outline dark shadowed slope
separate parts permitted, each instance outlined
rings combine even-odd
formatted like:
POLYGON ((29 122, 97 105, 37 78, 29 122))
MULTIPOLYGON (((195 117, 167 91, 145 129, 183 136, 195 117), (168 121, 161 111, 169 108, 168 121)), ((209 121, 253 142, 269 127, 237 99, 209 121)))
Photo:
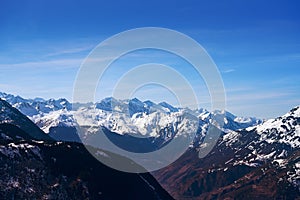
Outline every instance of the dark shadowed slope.
POLYGON ((13 124, 26 132, 32 137, 38 140, 51 140, 51 138, 46 134, 29 119, 17 109, 12 107, 10 104, 0 98, 0 123, 13 124))

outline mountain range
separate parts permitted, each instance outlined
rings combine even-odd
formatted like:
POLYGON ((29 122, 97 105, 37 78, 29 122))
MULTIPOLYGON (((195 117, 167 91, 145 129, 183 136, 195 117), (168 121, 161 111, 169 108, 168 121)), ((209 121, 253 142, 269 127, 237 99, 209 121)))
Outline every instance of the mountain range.
MULTIPOLYGON (((65 99, 53 99, 45 100, 40 98, 32 99, 25 99, 21 97, 4 93, 0 93, 0 98, 5 100, 29 118, 45 132, 57 139, 74 140, 73 135, 77 135, 74 127, 79 126, 94 127, 88 130, 90 133, 97 132, 100 128, 104 127, 110 131, 122 135, 130 134, 134 136, 143 137, 163 138, 166 141, 171 139, 177 135, 184 134, 186 129, 190 129, 184 121, 184 114, 188 113, 199 119, 199 124, 194 129, 205 134, 208 125, 212 124, 215 118, 222 117, 222 130, 236 130, 259 124, 263 121, 254 117, 238 117, 226 111, 214 111, 210 112, 202 108, 193 110, 186 108, 177 108, 165 102, 162 102, 157 104, 149 100, 142 102, 136 98, 127 100, 118 100, 111 97, 103 99, 99 102, 83 104, 76 103, 72 104, 65 99), (70 138, 65 138, 66 132, 69 132, 70 138)), ((79 137, 82 139, 85 137, 79 137)))
MULTIPOLYGON (((93 135, 102 130, 113 143, 126 150, 139 153, 155 151, 161 148, 177 137, 186 137, 191 130, 195 132, 189 147, 181 157, 169 166, 152 173, 158 181, 168 193, 163 190, 150 174, 147 176, 160 192, 154 195, 163 195, 167 199, 172 197, 176 199, 300 199, 300 110, 299 106, 292 109, 284 115, 274 119, 264 120, 253 117, 238 117, 224 110, 209 111, 201 108, 193 110, 188 108, 177 108, 165 102, 157 103, 150 101, 140 101, 139 99, 119 100, 110 97, 95 103, 82 104, 69 102, 65 99, 56 99, 45 100, 40 98, 28 99, 0 92, 0 129, 3 137, 4 149, 10 149, 19 142, 24 145, 19 147, 18 151, 26 151, 30 152, 26 145, 36 146, 41 149, 47 146, 45 155, 50 153, 54 147, 61 148, 63 152, 68 150, 70 146, 78 149, 82 148, 81 142, 89 143, 93 135), (210 141, 208 133, 211 127, 218 131, 220 134, 210 152, 203 154, 210 141), (20 132, 21 138, 13 136, 11 132, 20 132)), ((6 150, 2 150, 2 154, 8 157, 11 153, 5 154, 6 150)), ((112 154, 106 152, 98 155, 112 154)), ((63 194, 70 195, 66 190, 63 194)), ((66 183, 61 189, 66 189, 66 183)), ((62 162, 62 166, 68 164, 62 162)), ((23 162, 19 160, 19 164, 23 162)))
POLYGON ((99 149, 90 147, 90 151, 87 151, 83 144, 75 142, 58 142, 54 140, 41 130, 23 114, 4 100, 0 99, 0 114, 1 118, 0 129, 0 199, 150 199, 173 199, 158 183, 149 173, 138 174, 121 172, 113 169, 101 163, 91 155, 91 148, 94 156, 110 160, 120 160, 136 167, 140 167, 127 158, 99 149))

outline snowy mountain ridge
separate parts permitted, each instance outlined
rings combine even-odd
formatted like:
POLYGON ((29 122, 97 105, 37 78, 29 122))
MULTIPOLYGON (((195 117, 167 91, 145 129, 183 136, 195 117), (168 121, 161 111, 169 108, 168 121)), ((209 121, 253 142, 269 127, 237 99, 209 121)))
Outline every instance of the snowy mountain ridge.
POLYGON ((232 199, 232 197, 239 197, 242 199, 257 199, 257 197, 262 197, 266 199, 298 199, 300 195, 300 107, 298 106, 278 118, 268 120, 260 124, 243 129, 237 130, 228 130, 221 135, 211 151, 204 157, 198 158, 205 147, 206 143, 200 142, 189 150, 174 163, 156 173, 156 177, 169 192, 177 199, 186 199, 182 197, 190 197, 190 199, 213 199, 217 197, 219 199, 232 199))
MULTIPOLYGON (((216 111, 210 112, 204 109, 191 110, 187 108, 177 108, 165 102, 162 102, 157 104, 149 100, 143 102, 136 98, 127 100, 118 100, 112 97, 106 98, 97 103, 83 104, 79 105, 73 104, 62 98, 57 100, 53 99, 45 100, 40 98, 32 99, 25 99, 21 97, 0 92, 0 97, 8 102, 27 116, 45 132, 49 134, 51 127, 73 127, 77 126, 104 127, 115 133, 122 134, 136 134, 147 137, 159 137, 163 129, 169 130, 169 135, 177 135, 177 133, 182 133, 187 130, 194 129, 196 132, 198 124, 191 123, 183 118, 187 112, 200 120, 200 129, 205 128, 205 124, 212 123, 214 118, 220 117, 224 117, 224 127, 219 127, 224 131, 241 129, 261 123, 263 121, 252 117, 246 118, 237 117, 226 111, 216 111)), ((99 129, 93 129, 96 131, 99 129)))
MULTIPOLYGON (((294 150, 300 149, 300 107, 297 106, 282 116, 268 120, 263 123, 237 132, 233 131, 224 135, 218 146, 224 145, 239 155, 243 154, 247 156, 240 156, 225 163, 234 165, 244 165, 252 167, 257 167, 262 165, 266 162, 277 163, 279 167, 286 167, 287 163, 288 163, 287 158, 293 155, 294 150)), ((297 180, 300 180, 300 175, 299 162, 296 162, 294 168, 297 175, 297 180)), ((297 183, 298 187, 300 188, 300 183, 297 183)))
POLYGON ((269 143, 277 142, 282 143, 288 144, 292 147, 300 147, 300 107, 298 106, 297 106, 284 115, 280 117, 278 117, 274 119, 270 119, 259 125, 253 128, 250 127, 246 130, 251 130, 255 129, 260 136, 261 136, 260 140, 262 141, 264 140, 269 143))

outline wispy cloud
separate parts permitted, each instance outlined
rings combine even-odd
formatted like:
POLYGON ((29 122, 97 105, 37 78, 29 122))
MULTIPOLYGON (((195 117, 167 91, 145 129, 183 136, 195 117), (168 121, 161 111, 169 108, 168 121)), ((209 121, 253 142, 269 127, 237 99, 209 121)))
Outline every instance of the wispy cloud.
POLYGON ((231 68, 231 69, 222 70, 221 73, 225 74, 228 73, 235 72, 235 69, 231 68))
POLYGON ((49 53, 45 55, 47 57, 60 56, 68 54, 74 54, 81 53, 86 51, 90 51, 96 46, 94 45, 85 45, 87 46, 75 47, 67 49, 64 49, 49 53))
POLYGON ((75 59, 60 59, 41 61, 37 61, 18 63, 0 64, 1 71, 2 70, 23 70, 30 69, 45 68, 49 69, 74 68, 78 68, 83 60, 84 59, 77 58, 73 58, 75 59))

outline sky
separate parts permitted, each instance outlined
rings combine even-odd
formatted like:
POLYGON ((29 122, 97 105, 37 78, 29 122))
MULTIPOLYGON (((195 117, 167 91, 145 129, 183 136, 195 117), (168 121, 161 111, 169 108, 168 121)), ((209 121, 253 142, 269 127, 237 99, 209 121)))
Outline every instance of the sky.
MULTIPOLYGON (((207 1, 196 0, 178 1, 82 1, 43 1, 26 0, 22 1, 8 1, 2 0, 0 6, 0 91, 28 98, 41 97, 46 99, 63 97, 72 100, 73 85, 81 65, 92 50, 105 39, 126 30, 144 27, 163 27, 181 32, 192 38, 204 47, 215 63, 221 74, 226 91, 226 109, 237 115, 244 116, 255 116, 263 118, 271 118, 282 115, 295 106, 300 105, 300 86, 299 82, 300 62, 300 1, 260 1, 256 0, 246 1, 235 0, 221 1, 217 0, 207 1)), ((113 64, 103 80, 103 85, 97 89, 96 99, 100 99, 109 96, 110 87, 115 84, 118 79, 117 74, 121 75, 138 64, 153 62, 166 64, 181 72, 196 90, 201 106, 209 108, 210 98, 202 79, 195 77, 185 61, 165 52, 151 50, 131 53, 113 64)), ((165 88, 156 85, 139 88, 135 95, 143 100, 152 99, 157 102, 164 100, 176 105, 176 99, 172 93, 165 88)))

